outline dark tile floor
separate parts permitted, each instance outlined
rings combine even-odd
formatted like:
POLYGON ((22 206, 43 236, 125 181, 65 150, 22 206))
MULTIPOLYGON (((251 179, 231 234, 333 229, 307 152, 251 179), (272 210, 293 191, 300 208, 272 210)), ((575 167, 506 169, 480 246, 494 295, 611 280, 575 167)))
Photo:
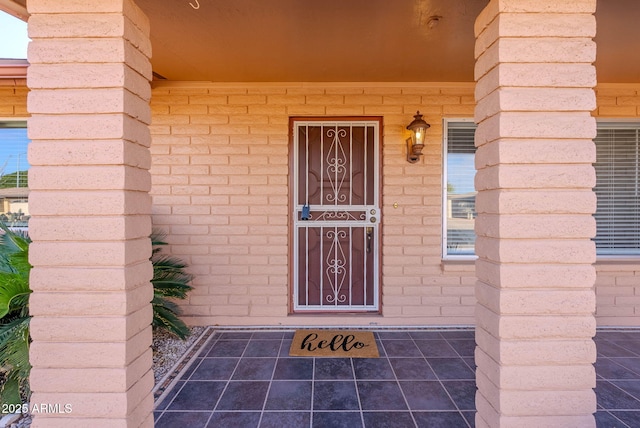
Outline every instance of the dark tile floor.
POLYGON ((629 332, 619 331, 599 331, 595 338, 598 354, 597 360, 595 365, 597 377, 595 390, 598 404, 598 410, 596 414, 597 427, 608 428, 628 427, 633 428, 640 427, 640 331, 629 332))
MULTIPOLYGON (((223 331, 214 333, 194 356, 174 384, 160 399, 155 408, 156 428, 234 427, 287 427, 438 427, 473 427, 475 410, 474 335, 473 330, 439 331, 375 331, 380 355, 379 359, 309 358, 288 357, 293 331, 264 331, 223 331)), ((603 428, 640 427, 640 332, 598 332, 596 339, 598 350, 596 395, 598 400, 597 425, 603 428)))

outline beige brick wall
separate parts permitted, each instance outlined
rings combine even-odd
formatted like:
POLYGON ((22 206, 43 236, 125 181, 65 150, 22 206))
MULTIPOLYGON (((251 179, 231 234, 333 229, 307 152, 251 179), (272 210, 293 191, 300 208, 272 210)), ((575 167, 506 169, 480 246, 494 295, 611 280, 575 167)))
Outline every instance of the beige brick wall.
MULTIPOLYGON (((473 263, 440 263, 440 226, 441 117, 470 117, 473 109, 472 89, 468 86, 453 87, 372 85, 368 87, 335 86, 247 86, 176 84, 158 83, 153 91, 152 106, 154 223, 170 232, 171 252, 187 260, 196 276, 195 289, 185 310, 190 322, 200 324, 214 322, 232 324, 298 324, 335 322, 308 316, 287 316, 288 234, 288 142, 287 123, 289 115, 384 115, 384 210, 383 317, 353 317, 352 324, 375 322, 382 324, 472 324, 475 280, 473 263), (407 164, 403 156, 404 127, 418 107, 431 125, 426 159, 415 165, 407 164), (334 104, 317 105, 322 96, 334 104), (251 320, 239 318, 251 314, 251 320), (397 200, 399 209, 392 208, 397 200)), ((600 326, 640 325, 640 263, 633 261, 620 262, 599 260, 596 266, 597 319, 600 326)), ((602 118, 640 118, 640 85, 601 84, 597 89, 597 117, 602 118)), ((0 117, 26 117, 26 89, 24 80, 0 80, 0 117)))
POLYGON ((289 272, 288 222, 289 116, 383 116, 383 194, 382 316, 352 316, 345 323, 352 325, 375 323, 387 325, 472 324, 474 317, 474 263, 443 265, 441 259, 441 203, 442 117, 472 117, 474 108, 472 84, 422 85, 375 84, 356 86, 351 84, 231 85, 161 83, 155 85, 152 100, 153 120, 152 133, 154 224, 168 230, 172 253, 184 258, 196 275, 194 291, 185 310, 190 322, 200 324, 345 324, 344 317, 288 316, 289 272), (430 124, 425 157, 417 164, 407 164, 404 151, 405 128, 418 108, 430 124))
MULTIPOLYGON (((430 84, 413 85, 375 84, 357 86, 346 84, 237 85, 157 82, 153 91, 152 106, 154 223, 168 231, 172 252, 188 261, 197 280, 185 311, 191 324, 275 324, 296 325, 345 323, 343 317, 288 316, 288 116, 326 116, 332 115, 383 116, 383 202, 382 316, 353 316, 347 323, 357 325, 376 323, 381 325, 468 324, 474 323, 474 267, 472 263, 441 263, 441 220, 442 117, 471 117, 474 107, 472 86, 467 84, 438 85, 430 84), (425 157, 416 165, 406 163, 403 152, 404 128, 418 108, 430 124, 425 157)), ((630 284, 640 267, 639 263, 598 263, 598 313, 601 325, 639 325, 640 287, 630 284)), ((627 85, 600 85, 596 115, 625 118, 640 115, 640 88, 627 85)))

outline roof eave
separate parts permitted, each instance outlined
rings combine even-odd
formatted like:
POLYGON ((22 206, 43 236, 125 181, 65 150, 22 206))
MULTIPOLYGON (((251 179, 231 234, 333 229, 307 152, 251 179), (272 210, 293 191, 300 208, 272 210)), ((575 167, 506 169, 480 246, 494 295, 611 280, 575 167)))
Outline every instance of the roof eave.
POLYGON ((13 16, 26 22, 29 16, 27 9, 23 4, 19 4, 12 0, 0 0, 0 11, 3 11, 13 16))
POLYGON ((0 79, 25 79, 27 76, 27 72, 28 64, 27 60, 17 59, 0 59, 0 79))

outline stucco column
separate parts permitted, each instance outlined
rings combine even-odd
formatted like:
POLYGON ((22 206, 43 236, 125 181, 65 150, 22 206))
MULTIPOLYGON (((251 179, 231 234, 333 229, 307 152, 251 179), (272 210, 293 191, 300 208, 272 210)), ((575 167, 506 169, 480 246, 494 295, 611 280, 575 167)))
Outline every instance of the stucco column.
POLYGON ((594 362, 596 358, 594 313, 595 247, 591 239, 595 233, 595 222, 592 214, 596 208, 594 167, 596 124, 590 113, 595 107, 595 43, 595 0, 560 2, 556 0, 492 0, 476 20, 476 120, 479 124, 476 135, 477 243, 476 332, 477 394, 476 427, 595 427, 592 413, 596 411, 594 362))
POLYGON ((151 228, 149 129, 150 116, 150 48, 148 20, 131 0, 29 0, 29 34, 33 41, 29 46, 28 99, 31 168, 29 172, 31 218, 28 232, 33 240, 30 250, 32 295, 30 301, 31 321, 32 405, 59 405, 48 412, 35 413, 34 427, 99 428, 152 426, 153 384, 151 343, 152 295, 149 233, 151 228))

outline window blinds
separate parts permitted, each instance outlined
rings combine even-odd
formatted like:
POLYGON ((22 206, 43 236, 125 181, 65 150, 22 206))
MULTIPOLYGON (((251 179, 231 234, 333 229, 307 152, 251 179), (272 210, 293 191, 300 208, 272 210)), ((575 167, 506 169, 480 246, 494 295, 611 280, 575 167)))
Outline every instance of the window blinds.
POLYGON ((636 123, 599 123, 596 140, 597 160, 595 165, 597 180, 595 190, 598 202, 595 216, 597 224, 596 248, 599 255, 640 255, 640 243, 639 148, 640 124, 636 123))
MULTIPOLYGON (((595 190, 598 202, 595 216, 597 224, 597 234, 594 239, 598 255, 624 256, 631 255, 640 255, 640 123, 600 122, 596 139, 597 159, 595 166, 597 181, 595 190)), ((446 245, 445 255, 449 256, 474 254, 475 234, 472 226, 475 218, 474 166, 473 161, 475 152, 474 141, 475 124, 471 122, 448 122, 446 133, 446 199, 445 203, 446 245)))
POLYGON ((446 195, 445 207, 446 217, 446 242, 445 255, 451 256, 462 255, 473 255, 475 242, 474 221, 476 216, 475 207, 475 197, 476 193, 474 187, 475 168, 474 164, 475 152, 474 137, 476 126, 473 122, 447 122, 446 127, 446 195))

